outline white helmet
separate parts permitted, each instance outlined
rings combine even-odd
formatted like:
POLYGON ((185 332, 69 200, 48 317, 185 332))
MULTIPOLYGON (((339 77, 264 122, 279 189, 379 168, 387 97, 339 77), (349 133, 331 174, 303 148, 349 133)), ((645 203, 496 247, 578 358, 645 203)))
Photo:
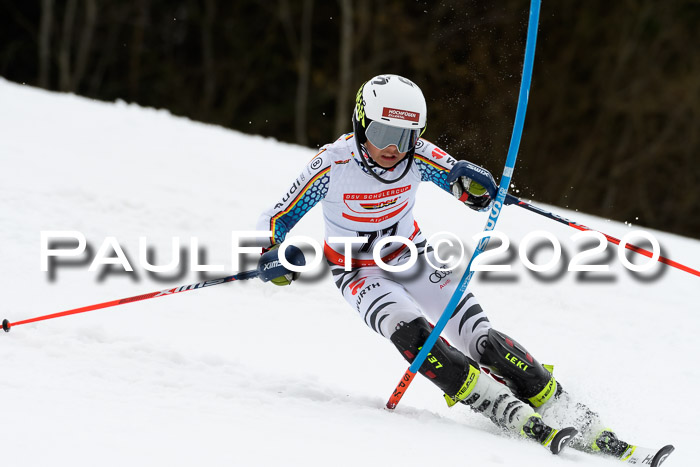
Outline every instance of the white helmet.
POLYGON ((353 116, 353 127, 362 162, 371 174, 381 181, 387 183, 393 183, 407 174, 412 162, 416 143, 420 135, 424 132, 427 121, 427 105, 421 90, 415 83, 401 76, 388 74, 376 76, 362 85, 358 91, 353 116), (379 178, 372 168, 378 166, 364 153, 362 145, 368 141, 381 150, 391 145, 396 145, 399 151, 408 155, 400 163, 407 159, 406 169, 400 177, 391 181, 379 178))

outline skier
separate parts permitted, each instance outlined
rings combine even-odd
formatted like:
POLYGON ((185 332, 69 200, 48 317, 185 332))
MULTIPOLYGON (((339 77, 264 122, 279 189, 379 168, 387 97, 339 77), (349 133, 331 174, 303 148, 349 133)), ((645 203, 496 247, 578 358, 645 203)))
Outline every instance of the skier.
MULTIPOLYGON (((325 254, 335 283, 344 298, 370 328, 392 342, 407 361, 413 361, 451 297, 457 285, 426 241, 412 214, 419 182, 431 181, 477 212, 489 209, 496 191, 495 181, 487 170, 462 161, 458 163, 446 152, 421 137, 426 127, 426 101, 419 87, 408 79, 395 75, 379 75, 364 83, 358 91, 352 119, 354 131, 325 146, 306 166, 280 201, 261 215, 257 228, 273 232, 266 250, 277 247, 297 222, 317 203, 322 202, 325 225, 325 254), (389 271, 381 263, 399 268, 410 260, 412 253, 408 245, 398 241, 385 241, 390 236, 404 237, 415 245, 418 261, 405 271, 389 271), (355 237, 356 242, 340 241, 335 237, 355 237), (380 264, 373 256, 375 249, 380 250, 380 264), (351 264, 346 264, 346 249, 350 252, 351 264)), ((438 339, 419 371, 442 391, 449 407, 462 403, 483 414, 505 430, 535 440, 557 454, 574 430, 553 428, 574 424, 580 432, 575 441, 580 448, 621 457, 629 447, 599 421, 598 416, 584 405, 574 403, 549 370, 535 360, 525 348, 505 334, 494 329, 474 294, 469 291, 457 306, 443 333, 447 340, 438 339)), ((278 285, 289 285, 298 274, 287 274, 271 281, 278 285)))

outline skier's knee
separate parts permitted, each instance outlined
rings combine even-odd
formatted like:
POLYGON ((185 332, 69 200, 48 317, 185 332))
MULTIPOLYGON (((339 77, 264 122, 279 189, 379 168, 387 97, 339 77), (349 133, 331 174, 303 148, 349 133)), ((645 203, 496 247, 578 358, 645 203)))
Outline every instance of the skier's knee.
MULTIPOLYGON (((428 378, 444 392, 451 396, 459 392, 468 376, 470 367, 478 368, 477 364, 458 350, 450 346, 447 342, 440 338, 436 342, 419 370, 420 373, 428 378)), ((402 321, 397 326, 390 339, 408 362, 413 362, 432 330, 431 326, 425 318, 421 317, 407 323, 402 321)))
POLYGON ((490 329, 481 359, 481 364, 490 368, 495 373, 503 377, 510 388, 520 398, 527 401, 535 407, 539 407, 548 401, 557 391, 557 382, 549 370, 535 360, 526 349, 508 336, 494 329, 490 329))

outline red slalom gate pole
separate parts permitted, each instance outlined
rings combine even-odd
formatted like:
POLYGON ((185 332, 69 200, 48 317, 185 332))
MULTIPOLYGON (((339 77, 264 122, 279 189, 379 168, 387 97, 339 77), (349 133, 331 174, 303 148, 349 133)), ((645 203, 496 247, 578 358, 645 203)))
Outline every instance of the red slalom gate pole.
POLYGON ((238 280, 244 280, 258 277, 259 272, 257 269, 243 272, 223 278, 209 280, 194 284, 179 286, 145 294, 115 300, 73 309, 23 320, 12 323, 5 318, 2 323, 2 327, 5 332, 9 332, 12 327, 30 323, 52 319, 116 306, 134 302, 160 297, 222 284, 238 280))
MULTIPOLYGON (((592 231, 601 233, 609 242, 617 245, 621 244, 621 240, 604 233, 567 219, 526 202, 525 202, 508 193, 505 200, 505 205, 515 205, 525 209, 581 231, 592 231)), ((694 275, 700 277, 700 271, 659 255, 658 261, 662 263, 676 268, 683 271, 694 275)), ((653 254, 647 250, 628 243, 624 246, 630 250, 648 257, 652 258, 653 254)))

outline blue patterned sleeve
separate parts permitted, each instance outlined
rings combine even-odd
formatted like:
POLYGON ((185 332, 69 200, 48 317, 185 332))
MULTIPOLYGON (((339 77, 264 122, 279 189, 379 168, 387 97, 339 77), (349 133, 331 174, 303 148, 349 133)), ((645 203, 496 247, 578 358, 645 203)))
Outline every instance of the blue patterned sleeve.
POLYGON ((326 149, 322 149, 307 165, 300 175, 298 176, 284 195, 274 206, 263 213, 258 220, 258 230, 272 230, 272 236, 269 240, 271 244, 282 243, 288 233, 306 213, 326 196, 330 180, 330 159, 323 154, 326 149))
POLYGON ((447 181, 448 174, 456 162, 456 160, 446 152, 427 140, 420 139, 417 144, 414 158, 417 166, 421 174, 421 180, 432 182, 442 189, 450 193, 450 187, 447 181))

